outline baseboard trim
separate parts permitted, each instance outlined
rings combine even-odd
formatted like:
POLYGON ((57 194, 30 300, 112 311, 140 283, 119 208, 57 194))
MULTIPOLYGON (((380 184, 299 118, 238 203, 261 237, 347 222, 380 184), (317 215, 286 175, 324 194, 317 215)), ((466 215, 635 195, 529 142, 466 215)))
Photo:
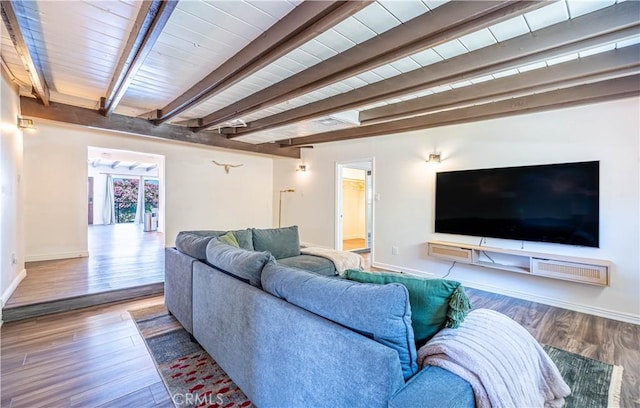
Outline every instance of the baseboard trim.
POLYGON ((89 257, 89 251, 79 251, 77 252, 57 253, 53 254, 31 255, 27 255, 25 258, 25 262, 32 262, 54 260, 76 258, 89 257))
POLYGON ((409 273, 415 275, 429 277, 433 277, 433 274, 428 272, 413 269, 384 263, 375 262, 371 265, 374 267, 400 273, 409 273))
POLYGON ((614 320, 640 325, 640 316, 622 312, 615 311, 603 308, 590 306, 577 303, 564 301, 544 296, 534 295, 527 293, 498 287, 481 283, 465 280, 456 279, 465 286, 477 289, 530 301, 583 313, 602 317, 614 320))
MULTIPOLYGON (((7 289, 1 294, 0 301, 3 308, 13 293, 21 282, 27 275, 26 269, 22 269, 19 274, 15 277, 7 289)), ((1 321, 1 314, 0 319, 1 321)))

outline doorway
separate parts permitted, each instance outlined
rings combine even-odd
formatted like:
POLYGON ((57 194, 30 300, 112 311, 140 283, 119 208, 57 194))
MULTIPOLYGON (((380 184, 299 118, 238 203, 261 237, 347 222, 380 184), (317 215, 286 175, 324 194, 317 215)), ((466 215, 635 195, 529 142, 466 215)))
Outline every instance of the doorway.
POLYGON ((373 244, 373 158, 356 161, 336 163, 336 249, 364 253, 372 252, 373 244))

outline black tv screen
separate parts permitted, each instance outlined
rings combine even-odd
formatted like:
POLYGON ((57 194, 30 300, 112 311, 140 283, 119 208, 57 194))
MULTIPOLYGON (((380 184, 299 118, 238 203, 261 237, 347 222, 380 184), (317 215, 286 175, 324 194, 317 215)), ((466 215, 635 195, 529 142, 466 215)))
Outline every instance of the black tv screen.
POLYGON ((585 162, 445 172, 439 172, 436 176, 435 211, 435 232, 444 233, 574 245, 594 247, 599 247, 599 161, 585 162))

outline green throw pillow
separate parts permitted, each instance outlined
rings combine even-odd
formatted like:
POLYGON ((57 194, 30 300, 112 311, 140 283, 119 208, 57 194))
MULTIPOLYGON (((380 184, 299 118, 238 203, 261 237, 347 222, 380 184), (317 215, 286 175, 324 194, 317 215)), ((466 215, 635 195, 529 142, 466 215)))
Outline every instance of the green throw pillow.
POLYGON ((390 283, 400 283, 406 286, 408 290, 412 314, 412 324, 417 347, 420 347, 444 327, 457 328, 464 319, 471 307, 469 300, 462 286, 459 282, 442 279, 430 279, 396 273, 374 273, 351 269, 346 271, 344 275, 347 279, 365 283, 385 284, 390 283))
POLYGON ((239 243, 234 234, 230 231, 218 237, 218 239, 221 242, 239 249, 239 243))

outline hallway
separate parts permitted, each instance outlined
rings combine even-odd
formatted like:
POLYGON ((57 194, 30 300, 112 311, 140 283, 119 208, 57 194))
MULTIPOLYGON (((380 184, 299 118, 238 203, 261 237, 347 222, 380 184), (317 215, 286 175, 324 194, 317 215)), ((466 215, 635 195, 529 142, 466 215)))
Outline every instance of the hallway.
POLYGON ((17 308, 32 306, 27 314, 19 313, 17 318, 49 313, 113 301, 163 292, 164 272, 164 238, 161 232, 144 232, 141 224, 126 223, 110 225, 89 225, 88 246, 90 257, 34 262, 26 263, 27 277, 22 281, 5 306, 3 317, 4 321, 15 320, 17 308))

